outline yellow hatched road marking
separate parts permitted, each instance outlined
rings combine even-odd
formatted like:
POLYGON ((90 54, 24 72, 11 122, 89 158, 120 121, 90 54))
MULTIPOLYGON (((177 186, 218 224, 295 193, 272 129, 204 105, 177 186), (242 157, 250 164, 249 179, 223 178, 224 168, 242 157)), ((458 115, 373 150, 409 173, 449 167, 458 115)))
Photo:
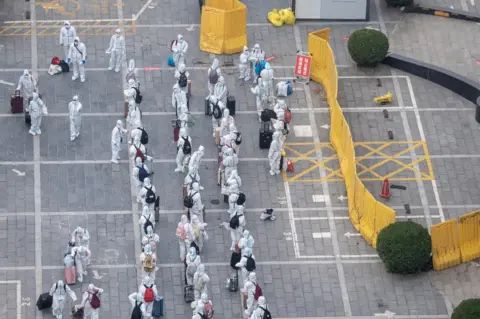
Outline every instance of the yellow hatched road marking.
MULTIPOLYGON (((77 34, 81 36, 90 36, 111 35, 116 28, 119 28, 119 21, 115 20, 110 20, 106 21, 100 20, 89 21, 81 22, 76 25, 77 34)), ((16 22, 14 23, 0 25, 0 37, 15 36, 27 36, 31 34, 31 22, 16 22)), ((64 23, 56 21, 51 22, 45 21, 41 21, 34 27, 38 32, 37 36, 58 36, 60 30, 59 27, 64 23)), ((136 32, 135 21, 127 21, 125 25, 125 30, 126 34, 133 34, 136 32)))

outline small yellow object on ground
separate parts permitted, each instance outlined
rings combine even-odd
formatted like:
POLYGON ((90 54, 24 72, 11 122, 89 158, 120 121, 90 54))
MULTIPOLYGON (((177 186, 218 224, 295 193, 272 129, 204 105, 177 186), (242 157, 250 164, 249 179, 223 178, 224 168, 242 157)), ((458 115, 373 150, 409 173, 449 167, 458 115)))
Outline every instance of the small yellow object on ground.
POLYGON ((272 11, 268 13, 268 18, 269 22, 273 24, 274 26, 279 27, 283 26, 284 23, 282 18, 278 12, 277 9, 273 9, 272 11))

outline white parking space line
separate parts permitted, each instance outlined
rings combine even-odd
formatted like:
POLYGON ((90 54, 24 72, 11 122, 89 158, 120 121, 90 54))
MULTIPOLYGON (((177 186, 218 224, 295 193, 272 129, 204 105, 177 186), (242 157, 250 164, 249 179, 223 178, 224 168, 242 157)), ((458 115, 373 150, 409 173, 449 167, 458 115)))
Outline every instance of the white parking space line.
POLYGON ((294 125, 293 128, 295 136, 296 137, 312 137, 313 135, 312 130, 312 126, 310 125, 294 125))
MULTIPOLYGON (((18 319, 22 319, 22 312, 21 305, 22 307, 21 290, 21 281, 19 280, 8 280, 4 281, 0 281, 0 284, 12 285, 16 285, 16 318, 18 319)), ((7 300, 5 299, 4 301, 6 306, 8 306, 6 304, 7 300)), ((5 291, 11 291, 10 289, 6 289, 5 291)))
POLYGON ((312 195, 312 198, 313 202, 325 202, 327 199, 325 195, 312 195))
POLYGON ((314 232, 316 233, 312 233, 312 237, 315 239, 331 239, 332 236, 330 232, 314 232))

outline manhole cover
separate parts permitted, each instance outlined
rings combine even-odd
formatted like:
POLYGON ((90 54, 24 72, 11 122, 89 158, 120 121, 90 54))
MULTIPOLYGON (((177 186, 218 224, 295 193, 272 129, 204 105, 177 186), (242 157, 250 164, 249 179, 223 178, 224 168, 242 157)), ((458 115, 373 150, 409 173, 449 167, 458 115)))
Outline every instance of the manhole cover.
POLYGON ((209 202, 214 205, 219 205, 220 201, 218 199, 214 199, 209 202))

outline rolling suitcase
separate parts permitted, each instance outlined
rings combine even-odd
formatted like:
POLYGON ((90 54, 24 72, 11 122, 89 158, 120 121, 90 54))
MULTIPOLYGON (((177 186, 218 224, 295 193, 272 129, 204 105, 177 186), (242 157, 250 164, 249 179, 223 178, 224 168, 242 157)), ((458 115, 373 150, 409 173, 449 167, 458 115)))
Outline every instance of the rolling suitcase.
POLYGON ((75 265, 71 267, 67 268, 64 269, 65 282, 69 285, 75 285, 76 283, 76 277, 77 273, 75 265))
POLYGON ((194 295, 194 289, 193 285, 188 285, 184 287, 184 298, 185 302, 190 304, 192 302, 195 300, 194 295))
POLYGON ((51 308, 53 302, 53 298, 47 291, 46 293, 42 293, 39 297, 36 303, 38 310, 42 310, 51 308))
POLYGON ((177 142, 179 139, 180 128, 181 127, 178 126, 174 127, 173 132, 174 142, 177 142))
POLYGON ((228 109, 231 116, 234 116, 236 111, 236 104, 235 97, 230 95, 227 98, 227 109, 228 109))
POLYGON ((128 111, 129 103, 125 101, 124 104, 124 118, 126 119, 128 116, 128 111))
POLYGON ((259 135, 259 145, 260 149, 269 149, 271 144, 273 135, 273 131, 269 128, 269 124, 268 123, 264 123, 262 128, 260 128, 259 135))
POLYGON ((158 223, 159 219, 159 199, 160 199, 158 195, 155 201, 154 207, 155 213, 155 222, 158 223))
POLYGON ((220 145, 220 128, 215 128, 215 143, 216 145, 220 145))
POLYGON ((238 289, 238 272, 236 271, 234 272, 233 272, 227 280, 227 289, 232 292, 236 292, 238 289))
POLYGON ((211 110, 210 108, 210 104, 209 100, 205 100, 205 115, 212 116, 211 110))
POLYGON ((10 99, 11 109, 11 113, 23 113, 23 102, 24 104, 23 98, 20 94, 20 91, 16 90, 14 94, 15 95, 11 95, 11 101, 10 99))
POLYGON ((190 99, 191 97, 191 88, 192 84, 191 80, 187 80, 187 99, 190 99))
POLYGON ((162 296, 156 296, 153 306, 152 311, 152 317, 157 318, 163 316, 163 309, 164 297, 162 296))

